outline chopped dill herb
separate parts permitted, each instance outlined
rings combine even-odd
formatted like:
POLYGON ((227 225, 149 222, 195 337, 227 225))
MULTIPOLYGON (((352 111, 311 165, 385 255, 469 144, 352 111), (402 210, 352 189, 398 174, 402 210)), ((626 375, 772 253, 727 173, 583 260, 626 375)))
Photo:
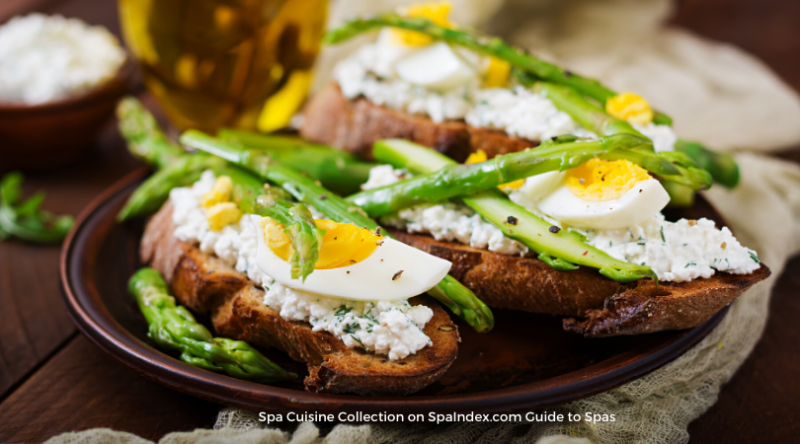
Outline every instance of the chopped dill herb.
POLYGON ((351 307, 347 307, 347 306, 343 304, 338 308, 334 314, 338 317, 342 317, 346 315, 348 313, 354 309, 351 307))
POLYGON ((359 337, 352 334, 351 333, 351 338, 358 342, 358 343, 362 345, 367 353, 371 352, 370 351, 370 349, 365 345, 364 345, 362 341, 359 337))
POLYGON ((359 316, 359 317, 367 320, 375 324, 376 324, 380 323, 373 317, 367 313, 365 313, 359 316))

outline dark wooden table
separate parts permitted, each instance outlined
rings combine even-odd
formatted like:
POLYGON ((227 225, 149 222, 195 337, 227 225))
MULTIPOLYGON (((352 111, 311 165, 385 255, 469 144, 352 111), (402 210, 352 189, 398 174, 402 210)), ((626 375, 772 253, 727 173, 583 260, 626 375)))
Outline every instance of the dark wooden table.
MULTIPOLYGON (((189 430, 212 426, 220 406, 167 389, 143 378, 105 354, 77 331, 62 304, 58 278, 59 247, 39 247, 13 241, 0 244, 0 423, 0 442, 40 442, 62 432, 104 427, 127 431, 155 440, 169 432, 189 430)), ((721 392, 719 402, 689 427, 692 442, 800 442, 800 327, 796 319, 800 319, 800 258, 789 262, 774 291, 767 328, 755 351, 721 392)), ((674 22, 702 35, 735 44, 760 57, 796 90, 800 90, 800 2, 793 0, 681 0, 674 22)), ((56 172, 29 173, 26 190, 47 189, 46 207, 53 212, 76 214, 96 195, 139 164, 128 155, 112 123, 79 165, 56 172)), ((119 34, 114 0, 1 0, 0 23, 16 14, 35 10, 78 17, 94 24, 101 24, 119 34)), ((787 152, 785 157, 800 161, 800 149, 787 152)))

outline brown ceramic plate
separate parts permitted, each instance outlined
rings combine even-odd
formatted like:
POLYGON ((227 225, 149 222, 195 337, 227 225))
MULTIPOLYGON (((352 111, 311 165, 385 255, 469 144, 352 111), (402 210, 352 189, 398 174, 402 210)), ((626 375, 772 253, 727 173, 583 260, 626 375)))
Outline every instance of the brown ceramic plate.
MULTIPOLYGON (((146 324, 133 300, 126 291, 126 282, 140 264, 136 256, 143 224, 116 224, 115 216, 133 190, 141 183, 147 171, 139 170, 126 177, 94 201, 82 214, 65 244, 61 259, 61 277, 66 303, 74 320, 85 334, 104 350, 148 378, 177 390, 218 403, 261 411, 286 412, 290 410, 326 412, 350 411, 408 413, 447 412, 510 412, 544 408, 605 391, 642 376, 676 358, 705 336, 724 316, 727 308, 692 330, 603 339, 586 339, 562 330, 560 318, 495 309, 496 327, 490 334, 478 335, 464 323, 458 322, 462 337, 458 358, 443 378, 419 393, 408 397, 370 397, 318 394, 303 391, 302 378, 295 382, 271 386, 242 381, 193 367, 155 348, 147 336, 146 324)), ((719 218, 707 202, 701 200, 691 209, 672 216, 719 218)), ((268 357, 302 375, 306 373, 304 365, 293 362, 282 352, 265 350, 268 357)))

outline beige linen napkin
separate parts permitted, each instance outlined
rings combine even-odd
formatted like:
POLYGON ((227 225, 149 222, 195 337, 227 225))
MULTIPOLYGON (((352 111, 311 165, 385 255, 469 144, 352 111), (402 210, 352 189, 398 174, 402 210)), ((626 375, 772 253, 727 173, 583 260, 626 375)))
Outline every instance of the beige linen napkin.
MULTIPOLYGON (((605 443, 679 443, 688 441, 687 425, 715 403, 721 386, 728 381, 756 345, 766 322, 770 292, 787 259, 800 249, 800 167, 756 153, 800 144, 800 99, 760 62, 736 48, 702 39, 685 31, 662 27, 672 7, 668 0, 540 1, 509 0, 501 10, 502 1, 458 0, 456 10, 458 23, 485 27, 585 75, 596 76, 615 89, 636 91, 673 116, 677 132, 684 138, 699 140, 717 149, 747 151, 736 154, 742 171, 741 185, 732 192, 716 186, 705 195, 718 208, 742 243, 757 250, 762 260, 772 268, 773 276, 739 297, 721 323, 704 340, 673 362, 644 377, 613 390, 558 407, 557 411, 579 413, 590 411, 616 415, 616 422, 551 424, 468 424, 400 426, 338 425, 323 439, 314 423, 302 423, 293 433, 261 428, 255 413, 229 408, 221 412, 214 430, 167 434, 159 443, 327 443, 408 442, 489 443, 511 441, 550 444, 600 442, 605 443)), ((86 442, 151 443, 130 434, 99 429, 61 435, 47 442, 54 444, 86 442)), ((365 11, 386 10, 386 4, 367 0, 335 0, 332 21, 365 11)), ((321 73, 329 72, 334 61, 355 47, 351 45, 326 51, 320 61, 321 73)))

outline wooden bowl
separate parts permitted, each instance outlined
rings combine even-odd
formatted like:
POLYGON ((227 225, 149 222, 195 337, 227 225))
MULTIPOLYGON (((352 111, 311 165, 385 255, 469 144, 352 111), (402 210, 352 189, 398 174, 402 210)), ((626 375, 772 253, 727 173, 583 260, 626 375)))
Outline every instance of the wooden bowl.
POLYGON ((0 102, 0 169, 42 169, 62 166, 75 160, 87 149, 103 127, 113 115, 117 101, 131 90, 136 72, 133 62, 127 60, 113 78, 89 91, 65 98, 34 105, 0 102))
MULTIPOLYGON (((132 192, 142 183, 147 171, 143 168, 122 179, 91 203, 80 215, 63 248, 60 265, 61 281, 67 308, 80 330, 105 351, 146 377, 176 390, 226 405, 278 413, 310 411, 323 413, 358 412, 422 413, 477 412, 483 413, 522 412, 546 408, 601 392, 638 378, 676 358, 697 343, 717 325, 727 311, 726 307, 697 328, 681 331, 665 331, 645 335, 590 339, 564 331, 559 317, 494 309, 496 324, 492 333, 479 334, 454 316, 462 338, 457 359, 442 378, 418 393, 405 397, 376 397, 309 393, 301 383, 308 372, 305 365, 290 360, 286 354, 276 350, 264 350, 267 356, 280 365, 302 376, 296 380, 275 385, 265 385, 239 380, 191 366, 158 349, 147 335, 148 328, 135 301, 127 292, 127 281, 139 266, 138 250, 143 228, 142 221, 124 224, 117 223, 115 216, 132 192)), ((721 219, 710 205, 699 196, 694 208, 675 211, 673 217, 721 219)))

